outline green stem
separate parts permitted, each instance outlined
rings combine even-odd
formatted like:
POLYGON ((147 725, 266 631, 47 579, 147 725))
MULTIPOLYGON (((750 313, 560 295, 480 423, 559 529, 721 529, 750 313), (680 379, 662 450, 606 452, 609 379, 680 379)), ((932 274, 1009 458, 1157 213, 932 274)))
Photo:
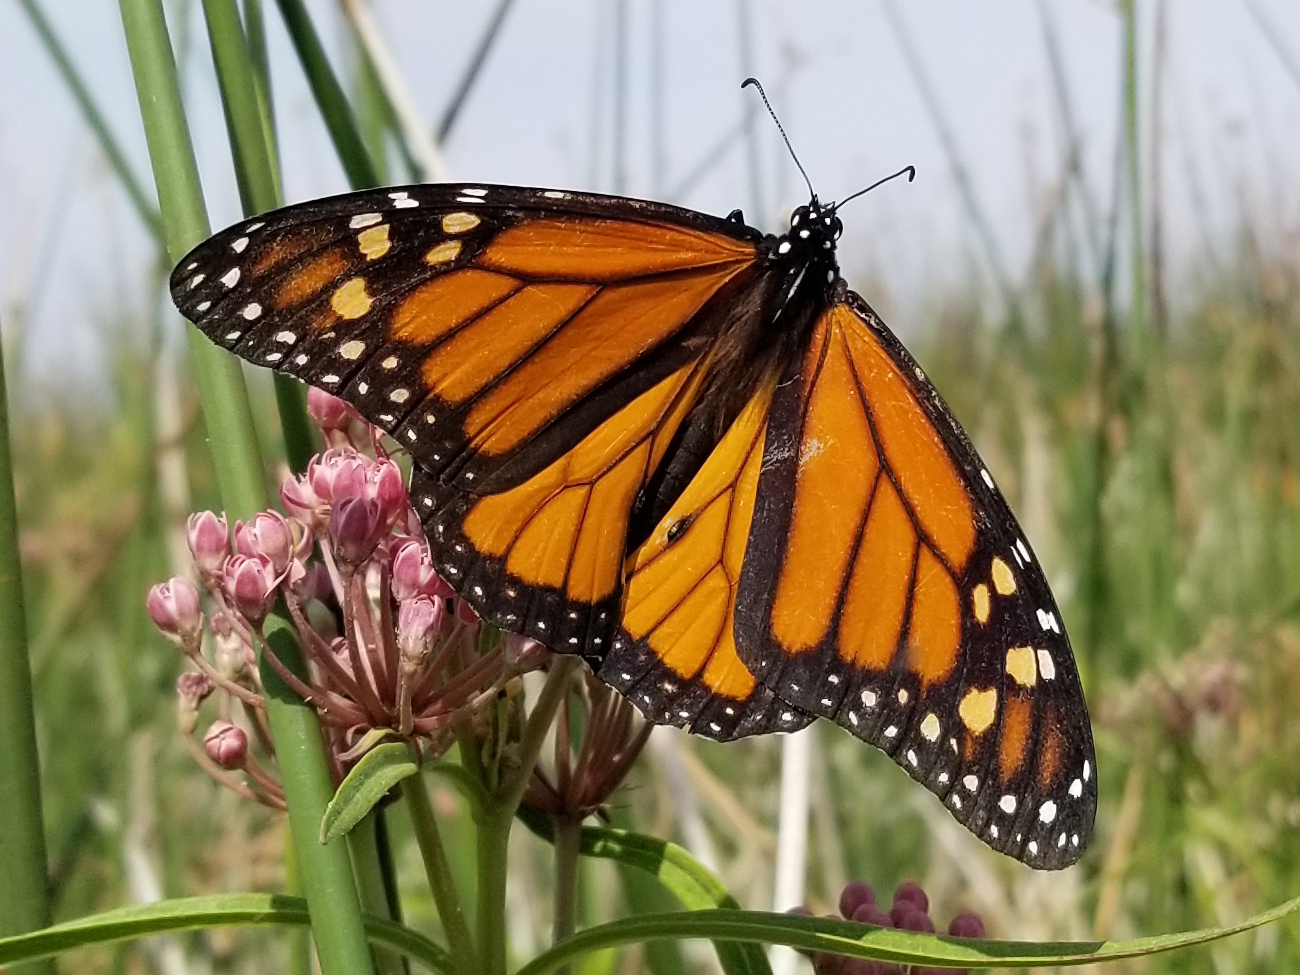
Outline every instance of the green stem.
MULTIPOLYGON (((288 936, 288 948, 289 960, 287 975, 311 975, 312 969, 311 962, 310 931, 305 928, 292 930, 288 936)), ((286 821, 285 826, 284 866, 285 876, 285 891, 288 895, 302 897, 303 887, 300 874, 298 870, 292 835, 286 821)))
POLYGON ((552 944, 556 944, 574 933, 576 929, 579 865, 579 853, 582 830, 582 823, 576 816, 555 816, 554 833, 555 880, 553 896, 553 921, 552 944))
MULTIPOLYGON (((46 856, 30 666, 28 657, 16 505, 2 353, 0 357, 0 807, 6 820, 0 831, 0 938, 49 926, 50 917, 46 856)), ((45 961, 14 968, 14 975, 34 975, 55 971, 51 962, 45 961)))
POLYGON ((518 746, 517 761, 485 804, 480 818, 477 847, 478 865, 478 883, 477 928, 482 960, 482 975, 505 975, 507 959, 505 917, 505 902, 509 836, 515 814, 534 769, 551 724, 559 707, 565 700, 572 677, 581 664, 579 657, 561 656, 555 659, 539 697, 524 727, 518 746))
POLYGON ((366 147, 351 107, 333 71, 303 0, 276 0, 342 165, 353 188, 358 189, 373 187, 379 184, 379 176, 366 147))
POLYGON ((430 803, 423 778, 417 775, 404 779, 401 788, 409 809, 413 830, 420 850, 435 902, 458 971, 470 975, 478 970, 477 955, 464 909, 456 887, 439 828, 430 803))
MULTIPOLYGON (((373 808, 347 835, 346 840, 350 852, 363 911, 368 915, 393 921, 381 859, 379 854, 377 821, 381 813, 373 808)), ((403 975, 404 971, 401 956, 386 949, 374 949, 376 975, 403 975)))

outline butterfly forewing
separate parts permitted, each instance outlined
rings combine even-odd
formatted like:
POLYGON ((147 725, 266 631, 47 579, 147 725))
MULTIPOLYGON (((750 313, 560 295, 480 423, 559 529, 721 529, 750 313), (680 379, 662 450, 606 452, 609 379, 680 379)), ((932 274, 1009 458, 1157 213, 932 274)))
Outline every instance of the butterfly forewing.
POLYGON ((1077 671, 1046 580, 986 469, 915 363, 862 300, 851 294, 823 314, 803 362, 794 364, 772 407, 757 504, 738 597, 738 652, 755 676, 789 703, 832 720, 882 749, 944 801, 956 817, 993 846, 1037 867, 1061 867, 1077 860, 1091 832, 1096 800, 1093 745, 1077 671))

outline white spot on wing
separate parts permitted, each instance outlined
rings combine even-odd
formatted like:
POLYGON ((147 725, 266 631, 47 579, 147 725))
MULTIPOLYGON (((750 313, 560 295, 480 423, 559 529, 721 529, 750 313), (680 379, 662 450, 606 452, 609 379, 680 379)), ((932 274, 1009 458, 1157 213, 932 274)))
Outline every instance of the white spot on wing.
POLYGON ((231 245, 233 251, 237 253, 242 253, 249 243, 249 238, 246 236, 242 236, 234 241, 231 245))
POLYGON ((380 213, 364 213, 355 215, 351 218, 349 225, 350 229, 357 230, 377 224, 383 219, 380 213))

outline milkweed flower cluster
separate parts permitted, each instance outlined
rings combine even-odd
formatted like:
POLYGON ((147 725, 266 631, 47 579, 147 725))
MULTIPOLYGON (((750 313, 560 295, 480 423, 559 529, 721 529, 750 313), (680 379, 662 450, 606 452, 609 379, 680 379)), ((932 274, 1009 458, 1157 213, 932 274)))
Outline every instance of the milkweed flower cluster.
MULTIPOLYGON (((908 881, 901 883, 895 891, 889 910, 878 904, 874 889, 868 883, 859 880, 848 883, 841 893, 838 908, 843 919, 914 932, 935 933, 936 927, 929 913, 929 897, 918 883, 908 881)), ((825 952, 815 952, 810 955, 815 975, 902 975, 905 971, 913 975, 962 975, 963 969, 900 966, 896 963, 849 957, 825 952)), ((953 936, 980 939, 986 935, 982 919, 974 913, 965 912, 957 915, 950 922, 947 933, 953 936)), ((796 909, 797 913, 812 914, 805 909, 796 909)))
POLYGON ((316 709, 327 732, 336 778, 383 732, 415 741, 425 754, 440 754, 453 742, 456 729, 498 695, 512 677, 542 665, 550 654, 536 642, 488 628, 435 571, 398 467, 343 401, 312 389, 308 408, 331 446, 310 461, 304 474, 284 478, 279 491, 284 513, 268 509, 230 527, 225 516, 207 510, 190 516, 185 529, 196 583, 179 576, 151 588, 146 605, 155 624, 194 665, 177 682, 180 728, 199 762, 223 784, 271 806, 283 807, 283 793, 270 767, 254 754, 273 757, 259 659, 316 709), (308 665, 303 678, 279 658, 266 638, 269 617, 278 605, 292 625, 308 665), (198 735, 199 706, 215 694, 219 717, 198 735))

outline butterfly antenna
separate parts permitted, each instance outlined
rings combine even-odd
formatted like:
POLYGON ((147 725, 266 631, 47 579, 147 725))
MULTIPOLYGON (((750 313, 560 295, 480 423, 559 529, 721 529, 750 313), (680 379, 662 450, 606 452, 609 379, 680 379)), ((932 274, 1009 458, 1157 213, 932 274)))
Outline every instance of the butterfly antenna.
POLYGON ((907 174, 909 184, 913 181, 915 176, 915 167, 910 165, 884 178, 879 180, 865 188, 854 193, 834 205, 832 209, 837 210, 851 200, 866 193, 875 188, 900 176, 907 174))
POLYGON ((755 87, 782 137, 792 158, 806 182, 812 198, 816 200, 816 194, 811 182, 805 170, 794 151, 790 141, 779 119, 771 105, 760 82, 755 77, 749 77, 742 84, 742 89, 751 85, 755 87))

